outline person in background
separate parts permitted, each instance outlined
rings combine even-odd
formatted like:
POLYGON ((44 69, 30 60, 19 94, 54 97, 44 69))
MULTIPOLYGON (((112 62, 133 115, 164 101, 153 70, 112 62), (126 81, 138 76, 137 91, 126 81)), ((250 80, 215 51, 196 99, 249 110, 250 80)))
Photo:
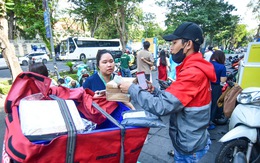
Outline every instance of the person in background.
POLYGON ((134 60, 133 65, 136 65, 136 61, 137 51, 135 49, 133 52, 134 60))
POLYGON ((148 48, 149 50, 150 45, 149 41, 145 41, 144 43, 143 41, 143 47, 144 49, 139 51, 137 54, 137 72, 142 72, 142 70, 145 74, 146 79, 149 81, 150 81, 151 67, 153 66, 154 60, 153 55, 149 52, 148 48))
POLYGON ((158 68, 158 79, 166 81, 168 77, 167 75, 169 70, 170 70, 170 66, 169 57, 168 59, 164 50, 161 50, 159 53, 159 57, 157 61, 157 64, 156 64, 158 68))
POLYGON ((134 64, 135 66, 135 61, 136 63, 135 59, 136 61, 135 56, 133 53, 135 52, 129 54, 130 60, 129 67, 133 66, 134 64))
MULTIPOLYGON (((101 96, 96 92, 102 91, 106 89, 106 84, 111 81, 112 81, 114 77, 113 73, 115 66, 114 58, 113 57, 110 51, 109 51, 105 49, 98 51, 96 57, 96 63, 97 69, 98 71, 86 79, 82 86, 85 90, 87 88, 95 92, 95 96, 101 96)), ((126 103, 127 102, 123 103, 128 106, 130 108, 134 110, 135 110, 135 108, 130 102, 126 103)), ((101 95, 105 95, 105 93, 101 95)))
POLYGON ((106 89, 106 85, 109 81, 113 80, 113 73, 115 66, 114 58, 113 57, 110 51, 109 51, 105 49, 98 51, 96 57, 96 63, 97 69, 98 71, 91 76, 87 78, 83 85, 82 85, 84 89, 88 88, 93 91, 95 92, 96 91, 104 90, 106 89))
POLYGON ((208 128, 208 130, 216 129, 215 128, 215 124, 213 123, 216 118, 220 118, 222 111, 223 108, 219 108, 217 105, 217 101, 221 95, 222 93, 222 86, 226 81, 227 80, 225 62, 226 58, 224 52, 219 50, 215 50, 217 51, 214 51, 210 59, 210 62, 213 64, 217 80, 216 82, 211 82, 212 94, 211 113, 210 124, 208 128))
POLYGON ((148 89, 146 90, 141 89, 138 85, 128 82, 123 82, 119 87, 123 93, 129 93, 132 100, 138 103, 143 109, 156 115, 161 116, 170 114, 169 134, 171 138, 174 149, 174 159, 175 163, 192 162, 198 162, 207 152, 211 143, 208 131, 207 129, 210 119, 211 92, 210 81, 215 82, 216 78, 213 65, 209 62, 203 59, 202 55, 199 51, 200 45, 204 42, 202 29, 196 24, 192 22, 186 22, 177 27, 173 34, 167 35, 163 37, 166 41, 171 41, 171 52, 173 61, 179 64, 176 68, 176 72, 177 76, 176 81, 171 84, 166 90, 161 90, 152 86, 150 82, 148 82, 148 89))
POLYGON ((70 88, 79 88, 80 86, 79 82, 75 80, 71 77, 70 76, 66 76, 64 79, 64 84, 60 84, 63 86, 70 88))
MULTIPOLYGON (((29 65, 29 71, 32 72, 40 74, 46 77, 50 77, 49 76, 48 70, 45 64, 41 62, 37 63, 33 63, 29 65)), ((58 85, 56 81, 53 79, 52 78, 51 86, 55 86, 58 85)))
POLYGON ((213 47, 211 46, 210 45, 204 55, 204 59, 208 61, 210 61, 211 56, 213 53, 213 47))
POLYGON ((129 65, 131 61, 130 55, 129 57, 130 51, 127 49, 126 49, 124 54, 121 56, 120 61, 121 62, 120 65, 122 76, 123 77, 132 77, 130 72, 129 65))
POLYGON ((49 73, 48 75, 48 70, 46 66, 46 65, 41 62, 37 63, 34 63, 29 65, 29 70, 30 72, 34 72, 42 75, 48 77, 49 73))

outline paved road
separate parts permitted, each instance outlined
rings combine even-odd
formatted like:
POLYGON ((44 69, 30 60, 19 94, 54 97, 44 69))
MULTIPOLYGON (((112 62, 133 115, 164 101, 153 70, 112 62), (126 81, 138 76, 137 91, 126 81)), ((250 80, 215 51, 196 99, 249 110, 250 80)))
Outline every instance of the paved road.
MULTIPOLYGON (((9 79, 11 78, 11 74, 9 69, 0 69, 0 80, 4 80, 9 79)), ((60 71, 68 71, 69 69, 70 68, 66 65, 66 61, 57 61, 56 63, 59 70, 60 71)), ((46 66, 52 73, 54 70, 54 66, 53 62, 48 62, 47 64, 46 62, 46 66)), ((24 71, 28 71, 28 66, 21 66, 22 70, 24 71)), ((91 59, 88 63, 88 64, 91 68, 93 65, 92 66, 92 61, 91 59)), ((83 63, 81 62, 76 62, 79 63, 83 63)))
MULTIPOLYGON (((141 152, 138 160, 142 163, 171 163, 173 162, 173 158, 167 154, 168 151, 172 149, 172 144, 168 134, 169 130, 169 116, 165 116, 161 117, 161 118, 165 125, 166 123, 166 128, 151 128, 148 135, 148 143, 144 145, 141 152)), ((217 126, 215 130, 211 130, 210 132, 212 143, 212 144, 209 151, 200 162, 201 163, 207 163, 214 162, 215 156, 221 145, 218 141, 223 135, 223 134, 227 132, 227 125, 223 125, 225 126, 217 126)), ((0 98, 0 149, 2 149, 3 136, 5 127, 4 122, 4 117, 5 115, 3 111, 3 99, 0 98)), ((153 72, 153 77, 152 75, 153 82, 155 86, 159 86, 156 80, 157 76, 157 72, 153 72)), ((2 153, 0 153, 1 157, 2 153)))

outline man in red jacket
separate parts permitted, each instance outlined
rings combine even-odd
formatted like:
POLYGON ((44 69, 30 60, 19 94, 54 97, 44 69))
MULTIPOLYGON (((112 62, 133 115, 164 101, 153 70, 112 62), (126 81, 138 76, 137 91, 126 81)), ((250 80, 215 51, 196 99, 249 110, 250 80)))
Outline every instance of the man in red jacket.
POLYGON ((169 134, 171 138, 174 149, 174 159, 176 163, 181 162, 198 162, 207 152, 211 143, 207 129, 210 119, 211 92, 210 81, 216 81, 216 77, 214 71, 214 67, 207 61, 203 59, 203 55, 199 51, 200 46, 203 42, 203 31, 198 25, 192 22, 185 22, 178 27, 172 34, 162 37, 167 41, 173 42, 170 49, 171 51, 173 61, 181 64, 176 67, 176 81, 171 84, 165 91, 155 88, 149 84, 149 90, 143 90, 137 85, 125 82, 120 85, 120 88, 122 92, 130 94, 132 100, 139 104, 143 109, 159 116, 170 114, 170 123, 169 134))

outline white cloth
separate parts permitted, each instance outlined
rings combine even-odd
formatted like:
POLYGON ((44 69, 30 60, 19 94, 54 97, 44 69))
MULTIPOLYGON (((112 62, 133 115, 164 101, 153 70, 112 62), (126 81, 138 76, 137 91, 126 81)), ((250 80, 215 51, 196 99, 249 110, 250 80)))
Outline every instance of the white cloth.
MULTIPOLYGON (((57 101, 53 100, 21 100, 20 103, 19 108, 19 112, 21 123, 21 128, 24 135, 43 135, 50 134, 67 132, 67 130, 65 122, 62 115, 57 101)), ((69 110, 73 119, 73 121, 78 132, 80 132, 84 131, 85 127, 83 122, 76 107, 75 103, 71 100, 66 100, 69 110)))
POLYGON ((212 51, 207 51, 204 55, 204 59, 208 61, 210 61, 210 59, 213 53, 212 51))

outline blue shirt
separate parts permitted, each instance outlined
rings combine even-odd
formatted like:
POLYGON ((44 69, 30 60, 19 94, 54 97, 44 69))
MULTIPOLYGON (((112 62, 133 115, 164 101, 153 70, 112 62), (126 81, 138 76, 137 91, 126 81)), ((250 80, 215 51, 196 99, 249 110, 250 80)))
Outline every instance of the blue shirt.
POLYGON ((101 79, 97 72, 95 73, 91 76, 87 78, 85 82, 84 82, 82 86, 83 86, 84 89, 88 88, 89 89, 95 92, 95 91, 100 90, 105 90, 106 88, 105 84, 104 83, 101 79))
POLYGON ((170 53, 169 63, 170 61, 170 68, 171 70, 168 75, 170 78, 175 80, 176 78, 176 66, 178 66, 178 64, 172 60, 172 56, 170 53))
POLYGON ((220 78, 222 77, 226 77, 226 68, 224 64, 221 64, 215 61, 211 61, 212 65, 213 64, 215 71, 217 79, 216 83, 213 84, 220 84, 220 78))

